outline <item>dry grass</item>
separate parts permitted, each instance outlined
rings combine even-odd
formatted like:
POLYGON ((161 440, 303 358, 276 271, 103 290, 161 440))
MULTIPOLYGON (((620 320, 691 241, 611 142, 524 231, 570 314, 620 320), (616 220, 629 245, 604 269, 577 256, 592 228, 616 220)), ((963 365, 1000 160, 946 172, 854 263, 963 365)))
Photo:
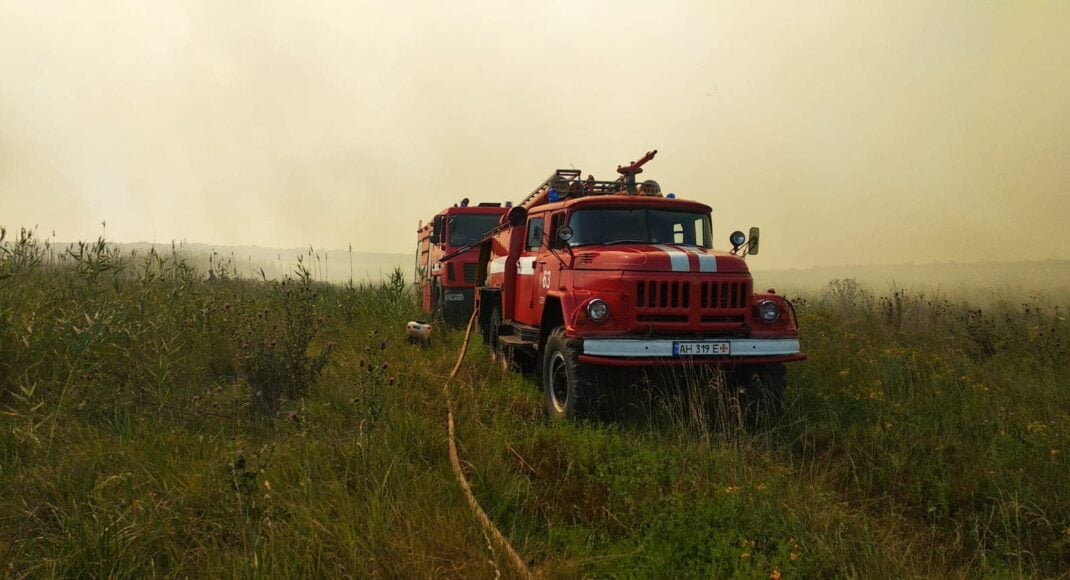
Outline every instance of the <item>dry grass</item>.
MULTIPOLYGON (((218 268, 211 282, 176 256, 129 256, 92 243, 64 258, 26 235, 2 243, 0 278, 0 566, 8 576, 320 576, 491 577, 508 568, 473 521, 449 469, 441 385, 461 337, 443 332, 426 351, 403 342, 402 324, 416 315, 402 280, 353 288, 321 285, 301 277, 284 284, 234 279, 218 268), (259 405, 263 384, 278 387, 273 405, 259 405)), ((459 451, 480 502, 538 574, 549 576, 832 576, 1065 575, 1070 566, 1070 431, 1066 306, 1032 301, 984 308, 894 290, 883 298, 844 281, 797 302, 810 362, 791 367, 786 413, 778 420, 744 426, 718 397, 715 377, 694 375, 685 396, 631 393, 611 420, 583 425, 550 425, 542 417, 538 393, 528 377, 501 374, 480 346, 474 346, 457 382, 459 451)))

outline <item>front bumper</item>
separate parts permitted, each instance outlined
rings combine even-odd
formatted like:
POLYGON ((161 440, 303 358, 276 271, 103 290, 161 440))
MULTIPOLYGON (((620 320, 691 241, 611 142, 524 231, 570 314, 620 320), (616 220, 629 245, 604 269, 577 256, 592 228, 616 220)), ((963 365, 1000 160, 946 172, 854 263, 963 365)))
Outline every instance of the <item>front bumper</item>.
POLYGON ((443 295, 441 304, 442 310, 441 314, 445 322, 450 326, 459 327, 464 325, 470 317, 474 306, 474 288, 450 288, 443 288, 443 295))
POLYGON ((641 339, 606 339, 592 338, 583 340, 583 353, 579 358, 583 363, 617 366, 738 365, 766 365, 805 360, 806 355, 801 352, 798 338, 774 339, 732 338, 698 340, 681 337, 675 338, 641 339), (689 342, 729 343, 729 354, 708 356, 678 356, 674 345, 679 342, 689 342))

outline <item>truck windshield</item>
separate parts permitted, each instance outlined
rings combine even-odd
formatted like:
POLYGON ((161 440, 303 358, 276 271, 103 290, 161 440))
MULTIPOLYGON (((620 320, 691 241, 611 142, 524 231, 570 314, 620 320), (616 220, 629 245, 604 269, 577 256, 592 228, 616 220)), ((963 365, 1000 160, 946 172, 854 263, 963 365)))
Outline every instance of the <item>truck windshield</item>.
POLYGON ((642 208, 600 209, 583 209, 572 214, 569 224, 574 232, 569 244, 573 246, 596 245, 607 245, 623 243, 676 244, 697 246, 703 248, 711 248, 711 224, 709 215, 695 212, 642 208))
POLYGON ((452 216, 449 222, 449 237, 448 242, 450 246, 456 247, 470 245, 483 239, 484 235, 498 225, 500 216, 493 214, 462 214, 452 216))

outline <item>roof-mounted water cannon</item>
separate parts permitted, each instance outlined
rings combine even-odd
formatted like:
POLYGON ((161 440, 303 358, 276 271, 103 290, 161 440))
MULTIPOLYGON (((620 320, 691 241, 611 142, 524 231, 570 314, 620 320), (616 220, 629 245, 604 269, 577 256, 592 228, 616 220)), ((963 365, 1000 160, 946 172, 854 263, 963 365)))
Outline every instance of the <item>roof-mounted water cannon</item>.
POLYGON ((635 176, 643 171, 642 166, 654 158, 657 153, 657 149, 648 152, 641 158, 637 161, 633 161, 629 165, 617 167, 617 172, 621 174, 619 180, 625 182, 628 195, 637 195, 636 181, 635 176))

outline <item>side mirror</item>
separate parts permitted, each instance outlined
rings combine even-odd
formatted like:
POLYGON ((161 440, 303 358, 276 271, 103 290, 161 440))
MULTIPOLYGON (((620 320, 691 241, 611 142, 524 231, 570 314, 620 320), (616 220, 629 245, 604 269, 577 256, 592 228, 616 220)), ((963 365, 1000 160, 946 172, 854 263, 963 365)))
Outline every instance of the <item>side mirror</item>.
POLYGON ((564 225, 557 229, 557 238, 562 242, 566 244, 572 239, 574 234, 574 230, 568 225, 564 225))
POLYGON ((516 206, 511 208, 507 215, 509 223, 512 227, 519 227, 524 225, 527 220, 527 213, 526 209, 520 206, 516 206))
POLYGON ((759 251, 759 227, 750 227, 749 232, 748 249, 747 253, 750 255, 757 255, 759 251))
POLYGON ((439 244, 443 230, 444 215, 436 215, 433 220, 432 229, 430 237, 430 242, 433 244, 439 244))

